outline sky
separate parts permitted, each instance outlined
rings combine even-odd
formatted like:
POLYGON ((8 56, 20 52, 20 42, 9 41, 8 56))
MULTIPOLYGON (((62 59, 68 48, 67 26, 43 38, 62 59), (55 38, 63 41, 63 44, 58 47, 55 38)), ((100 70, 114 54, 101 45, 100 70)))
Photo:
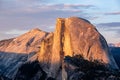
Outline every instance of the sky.
POLYGON ((84 18, 88 20, 94 25, 95 25, 99 32, 104 36, 108 43, 116 43, 120 42, 120 4, 120 0, 0 0, 0 40, 5 39, 6 39, 18 36, 34 28, 38 28, 42 30, 50 32, 50 31, 54 31, 56 22, 56 18, 61 17, 67 18, 68 17, 74 16, 84 18))

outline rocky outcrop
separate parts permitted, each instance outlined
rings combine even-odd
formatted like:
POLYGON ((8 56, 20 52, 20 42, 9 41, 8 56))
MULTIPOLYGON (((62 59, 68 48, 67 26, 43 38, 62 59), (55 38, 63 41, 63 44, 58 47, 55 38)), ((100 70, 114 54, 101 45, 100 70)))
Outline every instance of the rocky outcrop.
POLYGON ((41 44, 41 48, 38 56, 38 53, 36 57, 38 57, 38 59, 41 64, 41 66, 43 69, 44 70, 45 70, 48 74, 51 63, 51 56, 52 52, 53 38, 53 33, 48 34, 42 41, 41 44))
POLYGON ((40 47, 41 43, 41 42, 49 33, 42 31, 38 29, 33 29, 28 32, 18 37, 12 39, 4 40, 0 41, 0 75, 2 75, 11 79, 12 78, 15 76, 16 72, 18 67, 22 65, 22 63, 27 62, 25 61, 32 60, 32 61, 36 60, 36 56, 34 59, 32 57, 36 55, 36 52, 38 52, 41 46, 40 47))
POLYGON ((23 62, 27 61, 28 55, 26 54, 22 54, 18 53, 20 54, 14 53, 12 53, 0 52, 0 75, 2 75, 6 77, 11 79, 12 78, 15 76, 17 69, 23 62))
POLYGON ((40 65, 38 61, 33 61, 35 62, 29 62, 25 63, 21 66, 20 66, 16 75, 14 79, 15 80, 45 80, 45 79, 47 75, 42 69, 40 66, 40 65))
POLYGON ((33 52, 37 52, 39 50, 41 41, 48 33, 40 30, 36 28, 37 29, 32 29, 32 30, 18 37, 12 39, 6 40, 1 41, 0 44, 0 51, 5 52, 11 52, 15 53, 28 54, 33 52))
MULTIPOLYGON (((46 45, 47 44, 52 43, 49 47, 50 47, 50 51, 48 47, 47 53, 46 51, 45 53, 46 49, 40 50, 40 52, 38 54, 38 60, 43 63, 43 61, 43 59, 45 64, 46 62, 47 64, 49 60, 50 66, 47 70, 48 74, 48 76, 50 76, 57 79, 57 80, 61 80, 62 76, 62 72, 60 72, 64 69, 63 66, 63 61, 64 57, 68 55, 70 56, 81 55, 87 60, 92 61, 96 60, 100 62, 105 64, 107 66, 111 68, 118 69, 118 68, 112 56, 109 52, 108 46, 106 40, 104 38, 90 22, 81 18, 73 17, 69 17, 71 18, 58 18, 57 21, 56 27, 53 38, 53 41, 48 42, 47 40, 46 44, 44 42, 42 43, 45 45, 40 46, 45 48, 46 45), (51 54, 47 60, 45 60, 46 56, 45 57, 46 53, 48 57, 49 53, 51 54)), ((47 66, 46 64, 45 66, 47 66)))
POLYGON ((42 69, 40 64, 39 61, 31 61, 33 62, 29 61, 24 63, 18 68, 18 70, 15 77, 13 77, 15 78, 11 80, 57 80, 51 77, 48 77, 47 79, 47 75, 45 71, 42 70, 44 69, 42 69))
POLYGON ((120 47, 110 47, 110 51, 112 54, 119 68, 120 68, 120 47))
MULTIPOLYGON (((61 48, 63 48, 64 56, 68 55, 72 56, 73 55, 79 55, 77 54, 83 55, 84 58, 90 60, 98 60, 105 63, 109 63, 110 61, 109 52, 107 44, 105 40, 102 35, 98 32, 94 26, 87 21, 79 18, 74 17, 63 19, 58 19, 57 25, 58 24, 60 24, 55 27, 57 27, 56 30, 61 30, 61 34, 58 35, 61 37, 61 41, 62 47, 58 47, 61 48)), ((57 39, 59 40, 59 38, 58 38, 55 40, 55 43, 57 39)), ((59 31, 55 31, 58 33, 59 33, 59 31)), ((57 33, 53 34, 55 35, 57 33)), ((56 36, 54 36, 55 39, 56 36)), ((57 42, 56 46, 58 44, 57 42)))
POLYGON ((30 80, 31 79, 35 79, 33 78, 39 77, 39 79, 42 77, 41 71, 46 73, 46 78, 44 79, 53 80, 67 80, 68 76, 70 76, 71 74, 70 80, 74 80, 74 77, 77 76, 75 79, 78 80, 84 76, 86 74, 82 71, 80 71, 76 72, 76 68, 77 69, 81 66, 74 66, 70 64, 70 67, 66 65, 64 61, 65 57, 68 56, 73 57, 77 55, 82 55, 84 59, 90 61, 90 62, 97 61, 101 63, 105 66, 110 69, 118 69, 118 68, 110 52, 109 51, 108 46, 105 39, 90 22, 84 19, 76 17, 71 17, 69 18, 59 18, 58 17, 55 31, 53 33, 49 33, 42 31, 38 29, 34 29, 18 37, 12 39, 0 41, 0 49, 2 57, 0 61, 0 65, 2 64, 1 68, 0 69, 1 70, 0 72, 4 72, 5 68, 7 71, 3 74, 10 78, 15 77, 13 76, 17 73, 16 78, 16 79, 19 78, 19 73, 21 73, 21 70, 18 70, 18 72, 16 72, 14 71, 19 67, 21 66, 23 62, 28 61, 26 60, 33 61, 37 59, 40 63, 40 66, 41 70, 40 71, 38 70, 35 72, 33 71, 31 69, 34 69, 34 64, 32 67, 30 63, 30 65, 31 71, 33 72, 34 76, 32 74, 29 75, 30 71, 28 74, 26 71, 24 73, 20 74, 22 78, 24 75, 24 79, 26 78, 30 80), (74 73, 74 68, 75 70, 75 74, 71 75, 73 74, 67 72, 67 71, 71 71, 74 73), (3 65, 4 61, 6 63, 3 65), (12 74, 9 73, 14 73, 14 75, 12 74), (18 58, 18 54, 20 55, 18 58), (8 56, 5 58, 3 57, 8 56), (31 75, 33 76, 31 77, 30 75, 31 75), (20 64, 19 62, 20 60, 20 64))
POLYGON ((64 58, 64 67, 65 71, 67 74, 66 79, 64 80, 119 80, 120 78, 120 71, 116 70, 118 71, 112 71, 108 69, 105 65, 96 61, 93 62, 86 60, 82 57, 78 55, 73 57, 67 56, 64 58))
POLYGON ((13 41, 14 38, 10 39, 2 40, 0 42, 0 51, 5 51, 5 50, 9 44, 9 43, 13 41))

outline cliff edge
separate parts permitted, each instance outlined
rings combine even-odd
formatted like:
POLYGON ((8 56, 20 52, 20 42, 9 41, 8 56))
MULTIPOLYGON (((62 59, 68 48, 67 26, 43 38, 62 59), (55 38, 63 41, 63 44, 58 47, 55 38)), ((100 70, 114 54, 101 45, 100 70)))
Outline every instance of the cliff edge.
POLYGON ((44 48, 41 48, 40 52, 38 54, 38 59, 40 62, 41 63, 47 63, 43 65, 42 64, 43 69, 48 73, 48 75, 53 77, 57 79, 57 78, 59 79, 62 77, 57 75, 63 74, 62 73, 63 68, 62 68, 64 60, 63 62, 63 60, 65 56, 72 56, 70 57, 77 55, 81 55, 85 58, 84 59, 91 61, 95 61, 95 60, 105 64, 107 67, 111 68, 118 69, 118 67, 115 62, 111 54, 110 54, 106 40, 104 38, 90 22, 84 19, 76 17, 72 17, 68 18, 59 18, 57 19, 56 28, 53 35, 47 41, 43 42, 51 45, 47 46, 49 45, 43 45, 44 48), (47 56, 49 56, 49 58, 47 57, 47 61, 46 59, 46 55, 47 56), (48 66, 47 62, 48 64, 49 62, 49 68, 48 66), (50 57, 49 54, 50 54, 51 54, 50 57), (45 48, 48 47, 50 48, 45 48), (46 51, 48 52, 45 52, 46 51))

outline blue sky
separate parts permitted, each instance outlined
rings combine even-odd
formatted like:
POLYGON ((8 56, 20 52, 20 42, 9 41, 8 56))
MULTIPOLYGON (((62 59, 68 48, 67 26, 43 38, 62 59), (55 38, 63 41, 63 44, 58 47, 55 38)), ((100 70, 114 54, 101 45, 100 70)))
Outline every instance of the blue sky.
POLYGON ((75 16, 84 18, 88 20, 93 24, 94 24, 100 33, 104 36, 108 43, 116 43, 120 42, 120 4, 120 0, 0 0, 0 40, 15 37, 24 33, 34 28, 40 28, 41 30, 48 31, 54 31, 55 26, 56 18, 61 17, 66 17, 75 16))

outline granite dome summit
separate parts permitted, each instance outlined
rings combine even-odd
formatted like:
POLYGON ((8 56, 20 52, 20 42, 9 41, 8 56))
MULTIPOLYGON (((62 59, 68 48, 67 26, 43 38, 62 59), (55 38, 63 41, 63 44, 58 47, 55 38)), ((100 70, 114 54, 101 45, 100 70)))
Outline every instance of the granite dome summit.
MULTIPOLYGON (((54 32, 53 37, 50 37, 46 39, 42 42, 44 44, 40 46, 42 47, 39 53, 38 54, 38 59, 42 64, 43 69, 51 76, 55 78, 58 77, 58 71, 60 70, 60 66, 62 66, 62 64, 64 57, 70 55, 68 56, 81 55, 86 59, 90 61, 98 60, 99 61, 103 63, 112 68, 118 69, 116 62, 115 63, 114 59, 109 51, 107 43, 105 39, 104 38, 90 22, 84 19, 76 17, 71 17, 69 18, 59 18, 57 19, 56 28, 54 32), (46 44, 50 44, 51 45, 46 45, 46 44), (47 57, 45 56, 49 56, 49 58, 47 57), (49 68, 48 66, 49 64, 49 68)), ((59 73, 60 75, 60 72, 59 73)))
MULTIPOLYGON (((9 40, 5 40, 0 42, 0 51, 3 52, 8 52, 12 53, 13 52, 17 54, 18 53, 23 53, 28 55, 33 52, 35 52, 35 55, 34 55, 28 59, 26 60, 31 60, 31 61, 35 60, 35 59, 39 61, 41 66, 43 70, 47 73, 48 77, 52 77, 58 80, 62 80, 62 78, 65 78, 64 74, 62 77, 62 73, 63 74, 65 73, 63 65, 64 60, 63 62, 65 56, 70 56, 72 57, 76 55, 81 55, 87 60, 92 61, 96 60, 102 63, 103 63, 110 68, 118 69, 118 67, 113 57, 110 52, 106 41, 102 35, 98 32, 94 25, 93 25, 88 21, 84 19, 76 17, 71 17, 69 18, 58 18, 56 23, 56 27, 54 32, 50 32, 50 33, 42 31, 38 29, 34 29, 20 36, 9 40)), ((9 61, 5 63, 10 65, 11 61, 9 61)), ((13 54, 12 58, 16 57, 14 55, 13 54)), ((11 66, 5 65, 8 68, 11 66)), ((12 69, 14 68, 14 71, 17 67, 15 69, 13 65, 12 69)), ((0 55, 5 55, 4 53, 0 55)), ((3 59, 5 59, 4 56, 3 59)), ((7 71, 10 72, 10 70, 7 71)), ((12 57, 7 57, 10 58, 12 57)), ((18 58, 14 58, 16 59, 18 58)))

